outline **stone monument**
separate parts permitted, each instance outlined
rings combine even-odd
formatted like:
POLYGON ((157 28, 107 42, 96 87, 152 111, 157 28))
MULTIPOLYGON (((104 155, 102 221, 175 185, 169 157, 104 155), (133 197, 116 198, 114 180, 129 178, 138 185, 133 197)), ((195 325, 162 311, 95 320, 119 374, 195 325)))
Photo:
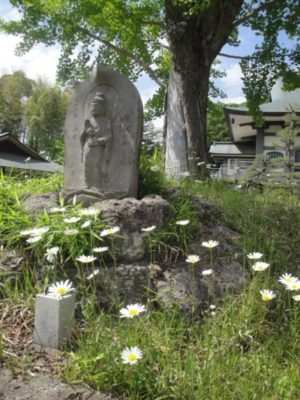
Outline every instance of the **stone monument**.
POLYGON ((120 73, 103 66, 97 66, 96 70, 87 80, 82 82, 76 87, 68 109, 65 126, 65 157, 64 180, 64 196, 82 194, 106 198, 113 198, 136 197, 138 186, 138 169, 142 135, 143 121, 143 111, 140 96, 134 85, 120 73))

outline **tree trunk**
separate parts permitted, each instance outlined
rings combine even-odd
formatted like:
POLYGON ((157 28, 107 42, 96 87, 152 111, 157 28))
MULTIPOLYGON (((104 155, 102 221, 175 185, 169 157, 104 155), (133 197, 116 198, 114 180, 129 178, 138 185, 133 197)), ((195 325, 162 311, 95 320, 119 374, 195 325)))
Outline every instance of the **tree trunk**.
POLYGON ((210 69, 213 62, 222 47, 226 42, 231 31, 235 17, 238 13, 243 2, 242 0, 211 0, 210 5, 189 14, 188 2, 176 2, 172 0, 165 0, 166 21, 167 31, 171 54, 171 70, 168 91, 167 108, 166 163, 165 163, 168 174, 177 177, 187 172, 194 178, 203 176, 203 164, 207 162, 208 156, 206 138, 206 123, 210 69))
POLYGON ((165 124, 164 128, 165 132, 164 142, 165 146, 165 169, 167 176, 171 177, 180 178, 181 175, 188 171, 187 154, 187 142, 185 124, 185 120, 178 90, 179 85, 178 82, 178 74, 175 73, 174 68, 171 67, 170 71, 165 112, 165 124))

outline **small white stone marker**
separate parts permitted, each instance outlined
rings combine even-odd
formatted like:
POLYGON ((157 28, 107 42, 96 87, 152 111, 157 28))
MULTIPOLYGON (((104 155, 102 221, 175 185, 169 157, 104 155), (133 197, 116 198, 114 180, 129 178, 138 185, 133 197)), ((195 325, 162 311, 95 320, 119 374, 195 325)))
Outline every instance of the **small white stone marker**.
POLYGON ((33 341, 37 344, 47 347, 58 349, 62 345, 64 341, 70 337, 74 324, 75 298, 74 292, 60 297, 50 294, 37 294, 35 304, 35 324, 33 341))

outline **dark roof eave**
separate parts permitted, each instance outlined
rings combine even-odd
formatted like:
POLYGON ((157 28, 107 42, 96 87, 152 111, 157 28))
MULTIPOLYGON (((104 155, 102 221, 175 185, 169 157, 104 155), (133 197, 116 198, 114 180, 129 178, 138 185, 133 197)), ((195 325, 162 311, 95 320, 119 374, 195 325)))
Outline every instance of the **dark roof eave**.
POLYGON ((255 158, 255 155, 251 154, 253 155, 247 154, 243 155, 239 154, 235 154, 223 153, 224 154, 216 153, 210 153, 211 157, 217 157, 240 158, 255 158))
MULTIPOLYGON (((236 108, 231 108, 225 107, 223 108, 226 115, 226 116, 229 114, 244 115, 248 115, 249 117, 253 117, 249 114, 249 110, 243 110, 236 108)), ((283 116, 287 114, 289 112, 287 111, 266 111, 262 111, 263 115, 266 116, 283 116)), ((300 112, 297 112, 296 110, 296 114, 300 116, 300 112)))
POLYGON ((11 142, 13 144, 18 147, 26 153, 29 154, 27 155, 34 158, 37 160, 39 160, 45 162, 50 162, 44 158, 32 149, 18 140, 19 139, 15 138, 8 133, 3 133, 5 134, 0 134, 0 142, 7 141, 11 142))

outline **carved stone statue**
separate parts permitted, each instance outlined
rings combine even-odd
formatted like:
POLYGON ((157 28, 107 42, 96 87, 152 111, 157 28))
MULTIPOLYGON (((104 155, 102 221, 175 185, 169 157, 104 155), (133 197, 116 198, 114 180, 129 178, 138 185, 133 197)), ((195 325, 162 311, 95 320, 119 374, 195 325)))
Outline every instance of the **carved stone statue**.
POLYGON ((107 178, 107 168, 111 155, 112 125, 110 119, 105 116, 106 110, 106 104, 104 93, 98 92, 92 100, 90 110, 90 119, 86 119, 85 122, 84 130, 81 136, 81 144, 82 158, 84 173, 85 188, 97 190, 98 187, 104 186, 107 178))
POLYGON ((138 92, 134 85, 120 73, 103 66, 98 66, 96 70, 87 80, 80 83, 75 89, 69 105, 65 126, 65 147, 64 192, 65 196, 82 193, 98 197, 115 198, 136 197, 138 188, 138 168, 143 124, 142 103, 138 92))

